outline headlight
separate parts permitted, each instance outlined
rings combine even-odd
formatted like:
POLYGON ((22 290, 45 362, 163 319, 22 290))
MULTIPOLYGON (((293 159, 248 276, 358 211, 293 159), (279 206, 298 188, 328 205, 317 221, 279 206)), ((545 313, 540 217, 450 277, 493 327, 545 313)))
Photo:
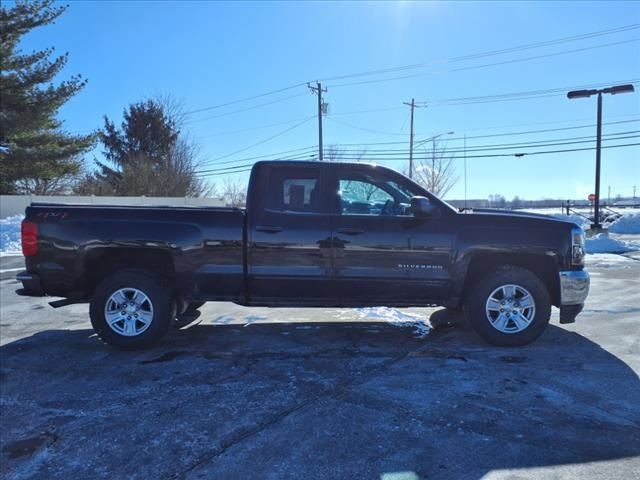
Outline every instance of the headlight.
POLYGON ((571 261, 572 265, 577 266, 583 265, 584 261, 585 253, 585 236, 584 231, 580 228, 573 228, 571 232, 572 246, 572 259, 571 261))

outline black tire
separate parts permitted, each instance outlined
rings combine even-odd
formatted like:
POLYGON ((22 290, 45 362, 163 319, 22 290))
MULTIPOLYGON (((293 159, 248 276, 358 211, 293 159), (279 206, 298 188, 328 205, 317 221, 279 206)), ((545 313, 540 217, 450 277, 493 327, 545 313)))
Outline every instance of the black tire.
MULTIPOLYGON (((543 282, 529 270, 519 267, 506 265, 497 268, 474 283, 468 292, 464 305, 464 312, 466 321, 480 337, 490 344, 497 346, 522 346, 530 343, 539 337, 548 325, 551 311, 551 302, 549 293, 543 282), (515 285, 525 290, 533 297, 534 307, 533 311, 521 309, 523 316, 530 316, 530 321, 524 329, 509 333, 499 330, 494 324, 498 325, 497 319, 492 323, 487 312, 487 302, 492 294, 503 285, 515 285)), ((515 330, 519 327, 510 318, 505 325, 505 329, 510 328, 515 330)), ((516 295, 522 295, 522 290, 517 290, 516 295)), ((503 314, 496 312, 490 315, 498 316, 503 314)), ((512 304, 520 306, 516 302, 512 304)), ((506 308, 512 308, 508 304, 506 308)), ((513 301, 517 302, 517 298, 513 301)))
POLYGON ((175 303, 171 295, 171 288, 153 274, 138 270, 121 270, 111 275, 97 287, 90 303, 90 317, 92 325, 99 338, 109 345, 123 349, 141 349, 148 348, 158 343, 167 332, 175 316, 175 303), (136 328, 140 326, 141 333, 131 336, 125 336, 114 329, 124 325, 124 321, 115 323, 116 327, 110 327, 105 316, 105 310, 112 295, 121 289, 136 289, 145 294, 150 303, 145 303, 147 309, 153 311, 149 315, 150 321, 146 327, 140 322, 136 324, 136 328))

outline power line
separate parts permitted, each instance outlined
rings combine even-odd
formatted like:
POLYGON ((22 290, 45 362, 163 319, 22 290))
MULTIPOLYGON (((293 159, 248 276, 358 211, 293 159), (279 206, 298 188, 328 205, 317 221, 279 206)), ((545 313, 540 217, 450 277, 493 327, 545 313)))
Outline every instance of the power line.
MULTIPOLYGON (((466 149, 466 152, 471 152, 490 151, 512 149, 526 149, 586 143, 592 143, 596 140, 591 136, 587 137, 573 137, 578 140, 565 139, 550 140, 526 143, 499 144, 489 145, 481 145, 466 149)), ((396 157, 400 156, 406 160, 407 150, 387 150, 389 151, 373 152, 367 151, 365 156, 374 157, 396 157)), ((634 131, 632 132, 623 132, 619 134, 613 134, 614 138, 607 137, 602 140, 611 141, 616 140, 640 138, 640 135, 633 135, 630 133, 639 133, 640 131, 634 131)), ((343 156, 347 156, 352 157, 361 156, 363 152, 353 151, 342 151, 343 156)), ((449 154, 462 153, 464 149, 440 149, 440 151, 449 154)))
POLYGON ((388 108, 383 108, 366 110, 352 111, 343 112, 331 113, 332 116, 336 116, 351 115, 367 113, 374 113, 391 111, 400 110, 405 110, 404 107, 390 107, 388 108))
MULTIPOLYGON (((195 170, 195 174, 202 174, 224 170, 231 170, 240 168, 244 168, 252 165, 258 161, 268 161, 275 160, 282 161, 284 160, 289 161, 293 161, 297 160, 302 161, 308 161, 317 160, 318 156, 317 152, 313 152, 302 155, 282 156, 275 155, 263 158, 253 160, 249 163, 240 165, 229 165, 231 166, 217 168, 216 164, 215 168, 210 168, 199 170, 195 170)), ((241 161, 247 161, 245 158, 241 161)))
MULTIPOLYGON (((567 127, 562 127, 551 129, 529 130, 530 131, 513 132, 493 134, 470 136, 465 137, 468 139, 491 138, 505 136, 514 136, 527 134, 548 133, 546 132, 562 131, 596 127, 596 124, 588 124, 584 125, 567 127)), ((639 119, 635 119, 611 122, 603 123, 603 125, 615 125, 640 122, 640 117, 639 119)), ((461 136, 456 138, 449 138, 448 141, 462 140, 461 136)))
MULTIPOLYGON (((560 146, 594 142, 594 139, 574 141, 560 141, 561 139, 556 139, 559 141, 548 140, 544 143, 540 142, 536 144, 507 144, 487 145, 466 149, 467 153, 502 150, 527 149, 554 146, 560 146)), ((366 157, 380 157, 376 160, 385 161, 406 161, 408 150, 397 150, 384 153, 376 153, 366 152, 366 157)), ((247 167, 253 163, 247 164, 202 170, 198 170, 197 173, 213 172, 247 167)), ((341 151, 340 154, 346 160, 350 160, 362 158, 362 152, 353 152, 341 151)), ((316 155, 295 155, 288 157, 277 156, 272 156, 271 159, 285 160, 293 160, 306 159, 316 155)), ((619 141, 619 140, 640 138, 640 135, 626 135, 613 138, 606 138, 605 141, 619 141)), ((444 149, 444 153, 460 153, 464 150, 452 150, 444 149)), ((418 155, 415 156, 419 159, 426 159, 431 158, 428 154, 418 155)), ((521 155, 533 154, 538 152, 521 153, 521 155)), ((497 156, 506 155, 516 155, 516 153, 511 154, 497 154, 497 156)), ((249 159, 242 159, 241 161, 245 161, 249 159)), ((634 131, 635 134, 640 131, 634 131)))
MULTIPOLYGON (((594 143, 595 139, 591 141, 583 141, 556 143, 552 143, 536 145, 515 147, 515 146, 500 148, 501 147, 484 149, 480 148, 476 149, 472 148, 467 148, 466 153, 471 153, 492 152, 500 150, 516 150, 516 152, 508 153, 499 153, 473 156, 467 155, 467 158, 482 158, 506 156, 516 156, 518 157, 528 155, 538 154, 540 152, 522 152, 521 150, 554 146, 559 146, 580 144, 587 143, 594 143)), ((376 155, 365 155, 364 158, 368 158, 374 161, 386 162, 387 161, 401 161, 406 162, 408 159, 407 152, 400 152, 392 156, 376 155)), ((433 157, 426 149, 423 153, 414 154, 414 159, 423 160, 429 160, 433 157)), ((352 153, 346 153, 341 157, 346 161, 357 160, 364 157, 361 155, 356 155, 352 153)), ((640 138, 640 135, 613 138, 608 140, 620 140, 640 138)), ((443 153, 463 153, 463 149, 454 152, 447 150, 439 151, 443 153)), ((562 150, 565 151, 579 151, 584 150, 581 148, 570 150, 562 150)), ((586 150, 594 150, 596 148, 586 147, 586 150)))
MULTIPOLYGON (((223 162, 216 162, 216 165, 223 165, 235 163, 250 160, 271 159, 281 157, 281 155, 287 153, 287 151, 278 153, 271 154, 267 154, 239 159, 225 161, 223 162)), ((305 151, 299 152, 295 154, 289 154, 292 155, 299 155, 301 156, 315 154, 317 151, 317 146, 311 147, 305 147, 305 151)), ((213 161, 214 160, 208 160, 202 163, 205 165, 213 161)))
POLYGON ((562 51, 528 57, 526 57, 487 64, 471 66, 439 71, 435 71, 399 76, 370 80, 329 85, 328 88, 336 88, 359 85, 379 83, 398 80, 421 77, 432 74, 448 73, 471 70, 495 66, 522 62, 581 52, 586 51, 640 41, 640 38, 634 38, 625 40, 575 49, 562 51))
POLYGON ((349 127, 355 129, 377 134, 384 135, 397 136, 401 136, 405 137, 410 135, 410 133, 385 132, 373 129, 371 129, 350 124, 349 123, 337 120, 331 117, 326 117, 331 121, 341 125, 349 127))
MULTIPOLYGON (((309 147, 302 147, 290 150, 275 153, 265 154, 233 160, 222 162, 218 162, 217 165, 222 165, 246 161, 250 160, 254 160, 269 159, 278 158, 285 154, 292 155, 304 155, 316 152, 318 147, 314 145, 309 147)), ((202 163, 205 164, 213 160, 208 160, 202 163)))
POLYGON ((286 129, 278 133, 260 141, 235 151, 226 154, 208 161, 204 162, 205 164, 226 158, 232 156, 250 149, 263 144, 267 142, 283 135, 301 126, 309 121, 315 117, 311 116, 293 126, 286 129))
POLYGON ((498 50, 492 52, 456 57, 451 61, 463 61, 493 55, 511 53, 518 51, 548 46, 575 41, 593 38, 632 30, 640 28, 640 24, 637 23, 624 26, 593 32, 546 41, 498 50))
MULTIPOLYGON (((479 155, 467 156, 467 158, 481 158, 504 157, 509 157, 513 156, 518 157, 535 155, 548 154, 563 153, 585 151, 592 151, 596 149, 595 147, 586 147, 584 148, 578 148, 558 150, 536 152, 495 154, 489 155, 479 155)), ((640 143, 631 143, 627 144, 616 145, 606 146, 602 146, 603 149, 608 148, 622 148, 636 146, 640 146, 640 143)))
MULTIPOLYGON (((548 132, 595 127, 595 124, 584 125, 551 129, 535 130, 520 132, 515 132, 503 133, 475 136, 467 136, 466 139, 495 137, 548 132)), ((469 129, 468 131, 475 131, 491 129, 504 128, 512 126, 521 126, 542 125, 563 123, 567 123, 571 121, 583 121, 587 119, 574 119, 569 120, 546 122, 537 122, 525 124, 511 125, 507 125, 469 129)), ((363 146, 392 145, 405 144, 406 140, 401 141, 368 142, 360 143, 342 143, 336 145, 343 146, 363 146)), ((603 125, 612 125, 624 123, 639 122, 640 118, 636 119, 604 123, 603 125)), ((447 141, 454 141, 463 140, 464 137, 448 137, 447 141)), ((631 115, 619 115, 608 117, 611 118, 627 117, 631 115)))
MULTIPOLYGON (((556 150, 522 153, 508 153, 496 154, 474 155, 468 155, 467 158, 487 158, 510 157, 520 158, 524 156, 540 155, 586 151, 591 151, 595 150, 595 147, 587 147, 583 148, 577 148, 556 150)), ((211 170, 210 173, 200 172, 195 172, 199 176, 213 176, 246 172, 251 170, 254 164, 246 164, 236 167, 240 170, 226 171, 222 171, 228 169, 211 170)), ((640 143, 630 143, 626 144, 603 146, 601 148, 605 149, 624 148, 638 146, 640 146, 640 143)), ((390 161, 406 161, 406 158, 398 158, 396 159, 384 159, 390 161)), ((421 158, 424 159, 430 159, 429 155, 421 158)))
POLYGON ((575 86, 561 87, 539 90, 514 92, 499 94, 468 97, 464 97, 445 99, 417 102, 421 105, 426 106, 445 104, 449 105, 454 104, 456 105, 474 103, 484 103, 498 101, 509 100, 513 97, 538 98, 541 96, 555 96, 555 94, 566 95, 566 91, 573 90, 599 88, 604 85, 617 84, 638 84, 640 79, 634 78, 634 79, 594 84, 575 86))
POLYGON ((272 101, 256 105, 242 109, 224 113, 212 116, 196 119, 186 121, 185 124, 190 124, 213 119, 219 118, 260 108, 266 106, 296 98, 306 94, 304 93, 298 94, 282 98, 272 101))
MULTIPOLYGON (((560 138, 535 141, 511 143, 488 144, 478 145, 472 148, 499 147, 511 146, 515 147, 531 145, 544 144, 551 142, 569 142, 579 140, 593 141, 593 135, 585 136, 560 138)), ((403 154, 409 151, 405 149, 395 149, 390 148, 386 149, 366 149, 366 155, 382 155, 398 153, 402 153, 403 154)), ((632 130, 623 132, 611 133, 603 135, 603 137, 614 139, 613 137, 618 137, 626 135, 631 135, 640 133, 640 130, 632 130)), ((361 153, 362 149, 343 149, 340 151, 349 154, 361 153)), ((415 142, 417 146, 430 142, 432 138, 418 142, 415 142)), ((456 152, 463 150, 458 148, 451 149, 446 147, 446 152, 456 152)), ((341 147, 339 143, 336 147, 341 147)))
POLYGON ((278 89, 259 94, 228 102, 192 110, 185 112, 185 115, 189 115, 202 112, 224 107, 263 97, 279 93, 305 85, 306 81, 301 83, 278 89))
MULTIPOLYGON (((478 145, 473 148, 480 147, 499 147, 508 146, 529 145, 545 143, 552 141, 561 141, 586 140, 594 141, 592 134, 587 136, 575 137, 571 137, 559 139, 547 140, 534 141, 526 142, 520 142, 508 144, 492 144, 478 145)), ((611 133, 603 135, 603 137, 618 137, 622 135, 630 135, 640 133, 640 130, 631 130, 633 131, 617 132, 611 133)), ((426 140, 424 143, 428 142, 430 140, 426 140)), ((454 149, 455 151, 459 150, 454 149)))
POLYGON ((640 24, 631 24, 629 25, 582 34, 517 46, 504 49, 483 52, 433 61, 424 63, 385 68, 350 74, 322 78, 321 81, 326 81, 339 80, 364 76, 378 75, 400 71, 423 68, 439 64, 454 63, 521 51, 549 46, 582 40, 629 31, 640 28, 640 24))
MULTIPOLYGON (((233 165, 226 167, 216 168, 212 168, 200 170, 196 170, 194 173, 198 175, 205 174, 211 172, 228 171, 229 173, 233 173, 238 169, 242 169, 252 165, 256 163, 256 161, 271 160, 285 160, 289 161, 300 160, 313 160, 317 159, 317 153, 312 153, 302 154, 287 156, 282 156, 276 155, 268 156, 264 158, 257 159, 251 163, 246 164, 242 165, 233 165)), ((245 162, 248 159, 244 159, 245 162)))
MULTIPOLYGON (((495 137, 519 135, 560 131, 595 127, 595 124, 589 124, 577 126, 565 127, 550 129, 532 130, 520 132, 511 132, 485 135, 469 136, 465 137, 468 139, 474 139, 495 137)), ((333 119, 331 119, 332 121, 351 128, 367 131, 379 134, 390 135, 401 135, 405 136, 409 134, 402 134, 390 132, 385 132, 363 128, 333 119)), ((401 144, 406 142, 399 141, 394 142, 355 143, 350 143, 338 144, 342 146, 357 146, 382 145, 401 144)), ((640 121, 640 119, 636 119, 630 120, 603 123, 603 125, 612 125, 636 122, 640 121)), ((455 137, 451 138, 447 138, 447 141, 453 141, 462 140, 464 137, 455 137)), ((424 141, 420 140, 417 143, 424 141)))
POLYGON ((551 53, 518 59, 514 59, 482 65, 465 67, 460 67, 452 70, 453 72, 466 71, 481 68, 516 63, 543 58, 547 58, 562 55, 587 51, 630 43, 638 42, 640 38, 633 38, 624 40, 597 45, 564 51, 551 53))
POLYGON ((307 118, 306 116, 298 118, 283 122, 274 123, 266 125, 262 125, 248 128, 209 134, 198 138, 207 138, 227 135, 231 135, 239 133, 243 133, 257 130, 269 128, 277 126, 287 125, 298 122, 307 118))
MULTIPOLYGON (((322 78, 321 81, 327 81, 383 74, 422 68, 438 64, 449 64, 500 55, 572 42, 634 30, 640 28, 640 24, 631 24, 624 26, 549 40, 502 49, 432 61, 427 63, 420 63, 395 67, 391 67, 355 73, 322 78)), ((309 81, 304 81, 281 88, 227 102, 199 108, 187 111, 186 116, 237 104, 280 93, 306 85, 309 81)), ((268 103, 220 115, 238 113, 270 104, 268 103)), ((600 48, 614 44, 606 44, 587 48, 600 48)), ((615 44, 636 41, 636 39, 613 43, 615 44)), ((395 78, 375 80, 376 81, 391 81, 395 78)), ((488 65, 480 65, 467 68, 481 68, 488 65)), ((556 54, 563 54, 571 52, 560 52, 556 54)), ((345 83, 337 86, 347 86, 345 83)), ((206 118, 219 118, 217 116, 206 118)), ((575 51, 582 51, 581 48, 575 51)))
MULTIPOLYGON (((216 163, 215 167, 254 160, 271 159, 308 159, 314 156, 316 152, 317 146, 309 146, 288 150, 216 163)), ((535 130, 486 135, 467 137, 473 139, 490 138, 519 135, 551 132, 585 128, 595 126, 593 125, 580 125, 582 126, 566 127, 553 129, 535 130)), ((552 139, 522 143, 506 143, 487 145, 479 145, 473 148, 480 148, 493 146, 498 147, 510 146, 514 148, 524 148, 523 145, 533 145, 541 143, 558 142, 592 138, 592 136, 585 136, 581 137, 575 137, 552 139)), ((397 149, 377 149, 372 150, 366 149, 366 155, 375 156, 382 152, 387 152, 396 153, 406 160, 407 150, 397 149)), ((348 146, 389 145, 406 144, 406 141, 402 142, 380 142, 369 144, 333 144, 337 148, 348 146)), ((351 155, 358 156, 362 154, 362 149, 343 149, 341 153, 344 155, 351 155)), ((640 121, 640 119, 609 122, 603 125, 609 125, 622 124, 640 121)), ((605 134, 604 137, 608 139, 613 136, 627 134, 628 132, 615 133, 605 134)), ((446 141, 458 140, 463 137, 449 139, 446 141)), ((425 142, 425 140, 420 140, 418 144, 425 142)), ((214 160, 210 160, 204 163, 210 163, 214 160)), ((460 153, 459 149, 454 153, 460 153)), ((455 150, 446 150, 453 152, 455 150)))

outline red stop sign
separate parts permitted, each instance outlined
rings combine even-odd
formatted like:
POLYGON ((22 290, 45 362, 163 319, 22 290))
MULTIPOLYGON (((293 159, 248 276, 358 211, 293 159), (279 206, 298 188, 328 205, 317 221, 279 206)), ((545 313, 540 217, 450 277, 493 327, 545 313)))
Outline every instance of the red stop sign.
POLYGON ((595 201, 596 197, 596 195, 592 193, 588 195, 588 201, 593 202, 595 201))

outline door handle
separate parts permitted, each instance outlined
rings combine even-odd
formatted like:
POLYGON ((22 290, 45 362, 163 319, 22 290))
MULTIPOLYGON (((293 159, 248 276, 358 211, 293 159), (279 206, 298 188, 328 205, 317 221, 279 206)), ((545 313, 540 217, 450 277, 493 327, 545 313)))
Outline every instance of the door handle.
POLYGON ((338 231, 336 232, 348 235, 356 235, 363 234, 364 230, 363 229, 355 228, 340 228, 336 230, 338 231))
POLYGON ((255 229, 257 231, 267 233, 277 233, 283 231, 282 227, 276 226, 256 226, 255 229))

